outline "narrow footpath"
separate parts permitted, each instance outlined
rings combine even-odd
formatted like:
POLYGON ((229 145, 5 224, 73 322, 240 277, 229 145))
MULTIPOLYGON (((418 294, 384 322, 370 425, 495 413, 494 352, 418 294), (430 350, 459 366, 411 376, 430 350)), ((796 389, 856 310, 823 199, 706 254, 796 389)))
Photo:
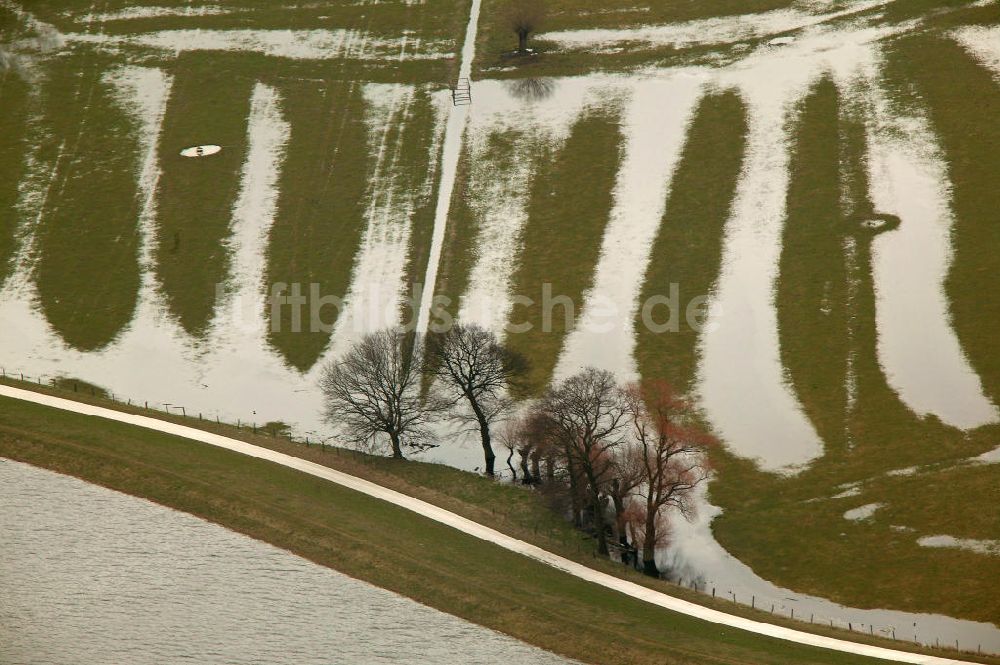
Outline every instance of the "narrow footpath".
POLYGON ((758 634, 802 644, 863 656, 919 665, 953 665, 973 662, 913 653, 842 640, 748 619, 698 605, 592 569, 431 504, 365 480, 321 465, 224 436, 150 417, 126 413, 8 386, 0 385, 0 395, 80 414, 108 419, 189 439, 268 461, 309 474, 390 503, 516 553, 526 556, 576 577, 681 614, 758 634))

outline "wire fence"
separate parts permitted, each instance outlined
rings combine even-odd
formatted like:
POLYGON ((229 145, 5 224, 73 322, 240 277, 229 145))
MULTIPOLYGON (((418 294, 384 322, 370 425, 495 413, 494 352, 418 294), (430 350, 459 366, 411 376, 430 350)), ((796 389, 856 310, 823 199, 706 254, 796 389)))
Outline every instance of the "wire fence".
MULTIPOLYGON (((34 375, 0 366, 0 379, 9 383, 19 383, 41 386, 54 391, 74 395, 108 400, 115 404, 137 410, 153 411, 194 423, 205 423, 283 440, 326 452, 352 454, 352 459, 365 464, 372 464, 374 459, 371 454, 357 454, 355 450, 328 443, 331 438, 316 433, 297 436, 285 423, 260 423, 238 419, 234 422, 222 419, 217 415, 206 418, 203 413, 184 405, 159 401, 139 400, 118 395, 82 380, 56 376, 34 375)), ((787 603, 799 601, 789 598, 777 600, 753 594, 741 593, 701 580, 661 576, 662 580, 718 600, 723 600, 754 610, 765 612, 782 618, 906 643, 920 647, 953 650, 976 655, 999 655, 1000 651, 978 643, 974 645, 956 640, 943 640, 936 636, 932 638, 913 626, 877 626, 872 623, 801 610, 787 603)), ((613 559, 617 559, 627 573, 642 576, 641 563, 633 554, 629 563, 622 563, 620 548, 613 548, 613 559)), ((586 553, 586 544, 577 541, 576 550, 578 555, 586 553)), ((560 536, 563 545, 569 546, 565 536, 560 536)))

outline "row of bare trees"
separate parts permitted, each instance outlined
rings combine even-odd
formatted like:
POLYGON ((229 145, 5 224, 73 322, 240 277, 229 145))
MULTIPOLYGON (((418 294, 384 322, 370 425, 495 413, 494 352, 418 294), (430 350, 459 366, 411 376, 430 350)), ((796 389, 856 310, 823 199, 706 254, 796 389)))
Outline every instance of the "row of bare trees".
POLYGON ((695 424, 690 403, 679 397, 663 381, 648 381, 619 386, 610 372, 588 368, 552 388, 527 412, 506 424, 503 435, 505 447, 520 454, 522 483, 545 483, 550 491, 559 487, 568 499, 570 514, 575 525, 583 526, 585 511, 590 520, 600 553, 608 554, 608 533, 641 546, 644 571, 656 575, 655 550, 666 540, 668 516, 673 510, 687 518, 693 511, 693 490, 708 477, 707 451, 716 441, 695 424))
POLYGON ((495 454, 492 444, 492 426, 509 412, 513 403, 507 395, 525 373, 527 366, 523 358, 500 343, 494 334, 476 325, 457 324, 445 332, 428 335, 425 345, 400 331, 384 330, 366 336, 340 359, 327 366, 321 378, 321 387, 326 398, 326 416, 328 421, 341 425, 346 437, 360 444, 368 444, 387 438, 394 458, 404 458, 403 449, 418 450, 432 447, 430 424, 437 419, 447 418, 475 425, 480 435, 487 475, 494 476, 495 454), (424 378, 435 380, 434 390, 425 390, 424 378))
POLYGON ((459 325, 421 340, 393 331, 382 331, 366 336, 340 359, 327 367, 320 382, 326 399, 326 417, 357 443, 387 442, 394 458, 404 458, 404 449, 418 450, 433 446, 430 426, 435 419, 452 418, 471 425, 479 432, 487 475, 495 475, 494 427, 503 422, 498 438, 508 452, 507 465, 516 481, 519 473, 512 460, 517 453, 521 483, 540 487, 580 527, 591 527, 601 554, 609 554, 609 536, 642 548, 643 569, 656 575, 655 552, 666 536, 668 516, 673 512, 687 517, 691 514, 693 490, 709 476, 706 451, 715 440, 697 427, 690 405, 662 382, 649 381, 620 386, 610 372, 588 368, 549 389, 541 398, 519 410, 509 396, 511 388, 518 386, 527 369, 524 359, 501 344, 493 334, 475 325, 459 325))

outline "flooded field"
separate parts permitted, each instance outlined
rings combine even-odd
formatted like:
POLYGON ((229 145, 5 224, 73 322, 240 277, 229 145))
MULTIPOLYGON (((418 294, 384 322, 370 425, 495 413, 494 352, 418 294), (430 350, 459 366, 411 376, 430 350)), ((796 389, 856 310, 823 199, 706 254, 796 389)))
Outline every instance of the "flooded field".
MULTIPOLYGON (((993 332, 1000 321, 996 297, 1000 56, 995 2, 926 3, 926 12, 891 2, 760 2, 751 14, 711 17, 632 17, 626 27, 575 24, 572 16, 537 38, 547 53, 529 72, 481 52, 496 40, 489 3, 483 8, 487 34, 475 41, 477 20, 450 24, 439 7, 378 4, 362 22, 358 8, 337 7, 329 17, 300 7, 283 15, 241 6, 110 8, 102 14, 55 10, 43 2, 39 18, 3 1, 7 23, 1 103, 0 151, 0 364, 8 374, 83 379, 140 404, 230 421, 288 423, 299 436, 328 439, 317 382, 321 367, 366 332, 414 319, 426 325, 434 295, 450 298, 452 314, 496 331, 533 362, 529 397, 587 365, 609 369, 621 379, 663 378, 698 401, 705 422, 724 442, 701 514, 663 554, 683 578, 707 580, 753 595, 778 596, 787 588, 809 593, 816 613, 847 617, 837 605, 934 614, 918 622, 918 638, 996 644, 993 628, 942 623, 939 614, 986 624, 1000 622, 1000 603, 980 582, 1000 574, 995 543, 1000 501, 968 502, 998 487, 1000 364, 993 332), (278 283, 317 306, 310 284, 343 305, 321 310, 321 328, 289 333, 294 316, 268 305, 278 283), (576 320, 508 335, 510 324, 543 320, 539 304, 517 305, 519 295, 540 301, 547 286, 571 299, 576 320), (471 106, 453 106, 444 80, 473 77, 471 106), (678 327, 651 333, 646 303, 661 297, 654 321, 677 315, 678 327), (179 151, 206 143, 223 145, 219 154, 193 161, 179 151)), ((480 464, 479 444, 442 429, 446 443, 424 457, 472 470, 480 464)), ((863 622, 880 630, 903 623, 904 616, 873 614, 863 622)))
POLYGON ((32 663, 129 662, 137 665, 192 660, 199 662, 320 664, 332 662, 399 663, 565 663, 569 661, 277 549, 180 512, 21 463, 0 459, 0 530, 5 536, 0 558, 0 583, 5 591, 0 607, 0 661, 13 665, 32 663))

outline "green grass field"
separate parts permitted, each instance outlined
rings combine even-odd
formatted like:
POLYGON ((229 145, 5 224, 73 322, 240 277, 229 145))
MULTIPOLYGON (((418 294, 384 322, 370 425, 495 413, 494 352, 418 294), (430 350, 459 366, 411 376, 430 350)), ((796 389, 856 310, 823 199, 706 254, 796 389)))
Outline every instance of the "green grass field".
POLYGON ((513 279, 513 293, 527 295, 535 303, 515 308, 511 314, 511 324, 531 324, 530 332, 511 336, 509 344, 528 359, 530 369, 526 382, 532 392, 541 392, 549 384, 562 342, 571 329, 567 324, 564 305, 552 307, 550 320, 546 318, 545 289, 548 284, 551 298, 566 297, 574 308, 578 307, 584 292, 591 286, 603 235, 612 205, 612 191, 621 158, 618 112, 614 107, 588 109, 572 128, 564 146, 556 154, 544 154, 540 157, 541 167, 534 180, 528 203, 528 221, 523 233, 523 251, 513 279))
MULTIPOLYGON (((573 658, 596 663, 863 663, 869 660, 755 636, 684 617, 605 590, 380 501, 276 465, 190 441, 129 426, 0 398, 0 455, 38 465, 183 510, 435 607, 573 658)), ((310 451, 266 437, 255 437, 273 447, 296 450, 307 457, 364 476, 545 545, 562 542, 573 534, 527 491, 440 466, 365 457, 359 454, 310 451)))
MULTIPOLYGON (((645 302, 651 297, 670 293, 671 284, 677 285, 681 303, 712 292, 722 259, 723 228, 728 218, 744 156, 747 127, 746 110, 738 95, 728 91, 705 96, 699 104, 687 133, 687 142, 674 175, 660 229, 653 247, 640 301, 645 302)), ((688 392, 693 386, 697 360, 696 348, 698 332, 682 321, 676 333, 656 334, 643 325, 639 311, 636 323, 637 338, 636 361, 644 377, 665 380, 679 391, 688 392)))

